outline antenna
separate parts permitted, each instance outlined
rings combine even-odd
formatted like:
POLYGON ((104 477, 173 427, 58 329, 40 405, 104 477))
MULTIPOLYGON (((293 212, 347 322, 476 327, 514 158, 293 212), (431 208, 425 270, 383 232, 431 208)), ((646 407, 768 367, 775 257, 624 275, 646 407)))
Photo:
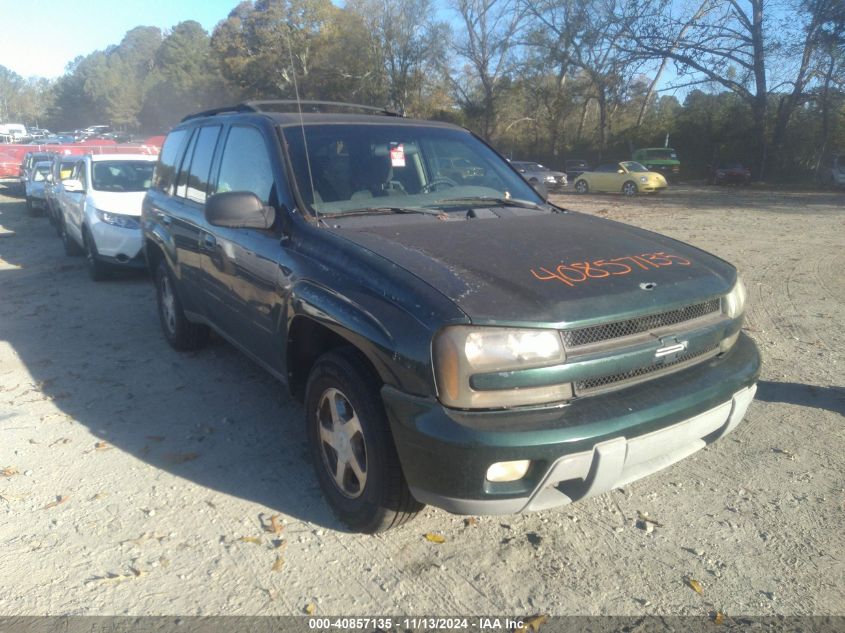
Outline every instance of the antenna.
POLYGON ((290 38, 290 31, 286 32, 286 38, 289 51, 290 65, 300 122, 300 126, 302 137, 310 186, 312 195, 312 207, 314 210, 318 225, 320 220, 319 212, 313 204, 316 200, 315 190, 305 129, 302 108, 302 104, 299 93, 295 67, 290 38))

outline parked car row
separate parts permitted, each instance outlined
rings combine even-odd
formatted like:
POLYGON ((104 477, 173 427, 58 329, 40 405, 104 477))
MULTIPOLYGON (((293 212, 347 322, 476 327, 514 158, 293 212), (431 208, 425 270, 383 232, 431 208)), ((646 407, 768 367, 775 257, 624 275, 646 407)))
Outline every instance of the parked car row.
MULTIPOLYGON (((644 230, 557 207, 531 185, 517 168, 467 130, 444 122, 412 120, 349 104, 330 104, 344 113, 302 110, 289 102, 250 102, 188 116, 167 135, 156 166, 150 156, 86 155, 69 161, 56 155, 46 180, 53 180, 57 225, 68 254, 84 251, 94 280, 111 267, 146 263, 153 276, 162 335, 177 350, 199 350, 214 330, 277 378, 305 405, 305 433, 319 486, 337 518, 356 531, 375 532, 402 525, 429 503, 458 514, 506 514, 553 508, 602 493, 667 467, 730 432, 740 423, 755 392, 761 359, 753 341, 741 332, 747 292, 733 265, 691 246, 644 230)), ((640 191, 665 187, 665 178, 629 161, 579 175, 577 182, 599 189, 605 176, 621 188, 630 180, 640 191)))
POLYGON ((44 210, 60 237, 65 251, 69 255, 85 254, 89 275, 96 281, 104 279, 117 269, 145 269, 140 224, 141 204, 147 190, 151 185, 157 155, 143 154, 86 154, 80 156, 38 153, 28 155, 22 167, 25 171, 26 204, 31 215, 44 210))

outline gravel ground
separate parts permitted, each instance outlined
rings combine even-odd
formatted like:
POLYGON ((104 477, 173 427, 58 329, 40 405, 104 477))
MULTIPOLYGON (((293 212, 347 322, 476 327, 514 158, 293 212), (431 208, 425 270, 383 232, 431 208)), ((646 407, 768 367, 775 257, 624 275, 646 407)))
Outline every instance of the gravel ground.
POLYGON ((81 258, 67 258, 46 219, 27 217, 23 202, 0 187, 0 227, 0 267, 0 615, 87 614, 180 615, 320 614, 687 614, 770 615, 845 614, 845 450, 842 310, 845 305, 845 194, 777 193, 752 189, 679 187, 653 198, 558 195, 564 206, 664 232, 718 254, 739 266, 751 291, 747 327, 765 357, 757 399, 734 434, 661 473, 612 493, 566 508, 524 516, 464 518, 429 508, 406 527, 375 537, 347 533, 334 519, 322 500, 304 445, 301 407, 286 396, 281 386, 219 338, 201 353, 180 354, 170 350, 158 328, 152 284, 142 276, 125 276, 97 284, 89 281, 81 258), (646 513, 660 525, 648 531, 637 526, 638 513, 646 513), (444 544, 428 542, 424 533, 441 533, 444 544), (701 595, 689 587, 689 579, 700 582, 701 595))

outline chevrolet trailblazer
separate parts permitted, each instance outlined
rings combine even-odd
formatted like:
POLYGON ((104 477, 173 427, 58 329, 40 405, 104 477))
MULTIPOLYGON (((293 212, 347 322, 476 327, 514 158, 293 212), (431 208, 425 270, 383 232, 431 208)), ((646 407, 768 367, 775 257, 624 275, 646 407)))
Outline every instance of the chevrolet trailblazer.
POLYGON ((733 265, 685 243, 637 228, 555 207, 537 193, 504 158, 467 130, 450 124, 408 119, 362 107, 314 102, 268 102, 251 102, 188 116, 168 134, 142 212, 143 245, 157 290, 158 312, 165 337, 176 350, 197 349, 213 329, 277 378, 305 405, 305 432, 321 489, 336 515, 352 529, 370 533, 402 524, 428 503, 463 514, 497 514, 548 509, 602 493, 682 460, 737 427, 754 395, 761 360, 754 342, 741 331, 747 293, 733 265), (440 171, 443 159, 463 159, 480 168, 470 174, 440 171))

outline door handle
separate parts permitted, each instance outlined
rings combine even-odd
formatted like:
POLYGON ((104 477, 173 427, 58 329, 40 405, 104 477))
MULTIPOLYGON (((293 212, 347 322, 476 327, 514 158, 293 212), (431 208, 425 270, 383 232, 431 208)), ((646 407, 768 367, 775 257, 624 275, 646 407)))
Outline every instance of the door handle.
POLYGON ((203 238, 203 243, 204 247, 210 250, 215 249, 217 245, 216 238, 212 234, 206 233, 203 238))
POLYGON ((159 218, 162 223, 166 226, 170 226, 172 222, 172 217, 164 213, 159 213, 159 218))

